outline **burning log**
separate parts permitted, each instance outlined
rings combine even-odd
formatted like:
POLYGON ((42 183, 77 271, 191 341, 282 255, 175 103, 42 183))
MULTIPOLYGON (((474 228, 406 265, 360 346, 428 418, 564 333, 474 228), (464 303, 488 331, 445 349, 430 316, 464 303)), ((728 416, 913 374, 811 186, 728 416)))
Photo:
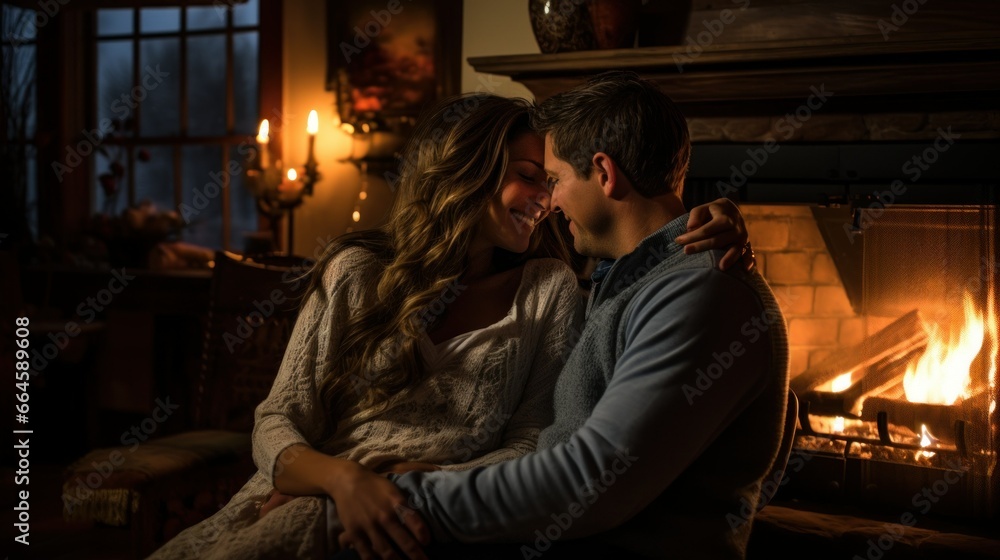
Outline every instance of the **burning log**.
POLYGON ((918 310, 913 310, 878 332, 856 345, 844 348, 796 377, 790 381, 791 388, 796 394, 803 395, 813 392, 822 385, 847 372, 860 372, 853 377, 860 380, 852 386, 853 392, 850 396, 851 401, 848 410, 855 408, 855 404, 860 397, 875 392, 877 388, 895 384, 893 381, 897 368, 893 366, 927 344, 928 336, 922 319, 918 310), (880 369, 884 375, 877 375, 870 381, 865 381, 866 378, 880 369), (865 383, 860 387, 853 387, 865 383))
POLYGON ((901 395, 902 380, 906 371, 906 365, 923 351, 922 346, 902 355, 892 355, 862 371, 858 380, 854 382, 845 390, 838 392, 810 391, 802 397, 810 402, 812 414, 860 418, 862 413, 862 403, 872 395, 891 396, 893 388, 900 388, 901 395))

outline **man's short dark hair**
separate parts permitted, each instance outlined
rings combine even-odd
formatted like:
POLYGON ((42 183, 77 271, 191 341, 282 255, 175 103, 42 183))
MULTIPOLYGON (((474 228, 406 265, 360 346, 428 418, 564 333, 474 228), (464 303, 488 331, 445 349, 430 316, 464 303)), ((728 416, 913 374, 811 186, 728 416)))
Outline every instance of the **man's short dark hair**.
POLYGON ((579 177, 588 178, 593 169, 592 158, 595 153, 604 152, 614 160, 640 194, 649 197, 674 192, 680 197, 689 163, 691 148, 687 124, 677 105, 653 83, 632 72, 612 71, 595 76, 585 84, 549 98, 538 107, 532 118, 532 125, 541 135, 552 134, 554 154, 571 165, 579 177))

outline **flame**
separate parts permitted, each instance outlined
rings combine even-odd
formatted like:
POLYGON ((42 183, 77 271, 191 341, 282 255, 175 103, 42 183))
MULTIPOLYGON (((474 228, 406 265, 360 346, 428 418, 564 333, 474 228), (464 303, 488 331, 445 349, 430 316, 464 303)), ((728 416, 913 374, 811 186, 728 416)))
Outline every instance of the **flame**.
POLYGON ((925 424, 921 424, 921 439, 920 443, 921 447, 927 447, 931 445, 932 441, 928 430, 925 424))
MULTIPOLYGON (((836 393, 844 391, 851 386, 853 372, 847 372, 837 377, 830 382, 830 390, 836 393)), ((834 417, 834 422, 832 428, 835 433, 843 433, 845 426, 845 418, 840 416, 834 417)))
MULTIPOLYGON (((995 294, 992 284, 988 292, 986 305, 987 313, 986 326, 991 344, 990 345, 990 367, 987 378, 990 388, 993 389, 992 393, 994 395, 997 382, 998 364, 998 355, 1000 355, 1000 334, 998 334, 999 325, 996 314, 996 308, 995 294)), ((995 401, 990 404, 995 407, 995 401)))
POLYGON ((853 372, 847 372, 833 379, 831 383, 831 392, 837 393, 848 389, 851 385, 853 372))
POLYGON ((318 115, 316 110, 311 110, 308 116, 307 121, 307 133, 311 135, 315 135, 318 131, 318 115))
POLYGON ((290 181, 296 181, 297 179, 297 172, 294 168, 290 168, 287 173, 287 179, 290 181))
POLYGON ((269 123, 267 119, 263 119, 260 124, 258 134, 256 138, 257 142, 261 144, 267 144, 269 140, 269 123))
MULTIPOLYGON (((956 332, 952 331, 947 341, 937 325, 928 325, 928 346, 918 360, 909 364, 903 381, 904 391, 908 401, 931 404, 952 405, 960 398, 968 398, 971 384, 971 366, 983 345, 986 329, 983 316, 978 312, 970 294, 966 293, 964 299, 964 326, 956 332)), ((994 323, 991 330, 995 333, 996 328, 994 323)))
MULTIPOLYGON (((921 424, 921 433, 920 446, 923 448, 929 447, 933 442, 932 435, 927 429, 926 424, 921 424)), ((916 454, 917 458, 925 457, 929 459, 935 456, 935 452, 923 451, 918 451, 916 454)))
POLYGON ((832 428, 835 433, 843 433, 845 425, 845 418, 838 416, 834 418, 833 428, 832 428))

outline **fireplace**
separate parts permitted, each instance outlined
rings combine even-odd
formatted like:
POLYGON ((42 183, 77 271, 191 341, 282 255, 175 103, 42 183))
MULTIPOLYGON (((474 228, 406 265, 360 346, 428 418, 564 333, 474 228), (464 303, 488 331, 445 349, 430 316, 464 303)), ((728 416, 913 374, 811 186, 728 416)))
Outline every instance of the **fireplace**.
POLYGON ((997 281, 999 274, 997 191, 1000 174, 993 154, 1000 153, 996 141, 958 141, 915 181, 900 170, 936 144, 930 134, 925 140, 907 143, 799 144, 785 146, 746 178, 733 176, 761 145, 706 144, 695 146, 686 199, 691 204, 725 193, 740 201, 763 275, 768 279, 789 324, 791 386, 800 403, 794 454, 777 497, 859 506, 870 510, 958 518, 975 525, 997 517, 1000 504, 998 394, 998 322, 997 281))

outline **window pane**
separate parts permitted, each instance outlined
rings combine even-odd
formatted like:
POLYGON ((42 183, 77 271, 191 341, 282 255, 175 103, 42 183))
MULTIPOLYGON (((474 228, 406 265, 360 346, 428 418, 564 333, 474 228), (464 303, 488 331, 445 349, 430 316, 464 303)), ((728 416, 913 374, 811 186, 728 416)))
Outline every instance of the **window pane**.
POLYGON ((129 34, 133 33, 133 9, 98 9, 97 13, 98 35, 108 35, 129 34))
POLYGON ((259 19, 259 15, 258 0, 250 0, 243 4, 238 4, 233 7, 233 22, 234 26, 254 26, 258 25, 259 19))
POLYGON ((216 144, 209 146, 187 146, 183 148, 183 202, 190 210, 183 208, 181 214, 190 220, 182 233, 185 241, 212 248, 222 248, 222 190, 219 184, 222 180, 222 148, 216 144))
POLYGON ((127 186, 128 174, 128 163, 125 146, 104 144, 104 153, 95 151, 93 171, 95 194, 95 212, 100 212, 118 216, 126 207, 128 202, 128 190, 127 186))
MULTIPOLYGON (((2 40, 6 43, 18 43, 35 39, 37 34, 36 25, 36 15, 34 11, 19 8, 3 4, 2 9, 2 40)), ((44 23, 46 20, 42 20, 37 23, 44 23)))
POLYGON ((180 30, 180 8, 147 8, 140 11, 140 23, 142 33, 163 32, 175 32, 180 30))
POLYGON ((99 41, 97 51, 97 108, 98 124, 106 119, 115 120, 123 120, 132 116, 134 102, 131 98, 131 92, 133 85, 132 68, 133 64, 132 43, 128 40, 119 40, 115 41, 99 41))
POLYGON ((180 131, 179 96, 180 69, 179 52, 179 38, 141 40, 140 45, 140 65, 142 72, 140 79, 140 90, 137 96, 141 103, 140 119, 141 123, 140 130, 142 136, 159 136, 178 135, 180 131))
POLYGON ((242 171, 246 169, 248 164, 245 155, 240 151, 246 151, 245 147, 241 150, 240 146, 234 146, 230 152, 230 160, 239 165, 240 172, 231 176, 230 203, 231 226, 230 233, 230 250, 244 251, 246 233, 258 231, 256 201, 245 185, 245 177, 242 171))
POLYGON ((234 134, 256 134, 259 116, 258 85, 258 32, 246 32, 233 34, 234 62, 234 110, 235 120, 234 134))
POLYGON ((168 146, 140 146, 136 148, 135 167, 135 199, 137 203, 147 199, 163 211, 175 208, 174 195, 174 170, 173 149, 168 146), (149 161, 141 161, 146 152, 149 156, 149 161))
POLYGON ((186 25, 188 30, 216 29, 225 27, 228 9, 225 4, 217 2, 215 6, 211 7, 191 7, 187 8, 187 20, 186 25))
POLYGON ((226 131, 226 104, 225 35, 211 35, 213 36, 189 37, 188 42, 188 111, 189 115, 188 132, 192 135, 224 135, 226 131))
POLYGON ((3 65, 4 71, 0 83, 5 103, 9 103, 10 112, 7 116, 7 134, 9 138, 33 138, 35 126, 35 53, 36 47, 32 44, 15 46, 4 45, 2 49, 3 65))

